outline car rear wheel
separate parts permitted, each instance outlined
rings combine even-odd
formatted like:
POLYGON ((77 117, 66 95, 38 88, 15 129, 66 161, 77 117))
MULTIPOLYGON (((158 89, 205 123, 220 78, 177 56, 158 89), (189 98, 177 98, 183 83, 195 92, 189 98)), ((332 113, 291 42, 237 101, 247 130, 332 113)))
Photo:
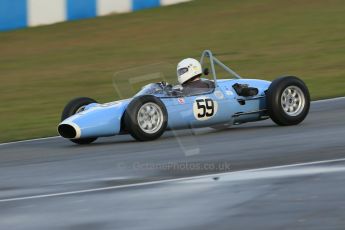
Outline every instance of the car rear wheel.
POLYGON ((308 89, 304 82, 300 79, 291 75, 286 77, 282 77, 277 79, 272 82, 266 94, 266 100, 268 111, 270 117, 276 124, 284 126, 290 125, 294 125, 298 124, 303 121, 306 117, 309 111, 310 105, 310 97, 308 89))
MULTIPOLYGON (((93 99, 85 97, 79 97, 70 101, 65 107, 62 113, 61 117, 61 121, 62 121, 73 115, 83 111, 87 105, 91 104, 92 103, 98 103, 93 99)), ((74 142, 74 143, 83 145, 84 144, 89 144, 95 141, 98 138, 83 138, 79 139, 70 139, 70 141, 74 142)))
POLYGON ((147 95, 135 98, 131 101, 126 110, 124 116, 124 122, 126 128, 133 138, 140 141, 148 141, 156 139, 160 137, 164 132, 167 126, 168 115, 165 106, 162 101, 158 98, 154 96, 150 95, 147 95))

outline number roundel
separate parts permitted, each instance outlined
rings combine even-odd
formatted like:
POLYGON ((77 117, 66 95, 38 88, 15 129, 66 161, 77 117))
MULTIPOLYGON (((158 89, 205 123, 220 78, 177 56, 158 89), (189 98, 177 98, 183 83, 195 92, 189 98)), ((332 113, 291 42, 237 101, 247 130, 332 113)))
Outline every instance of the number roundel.
POLYGON ((196 98, 195 102, 194 100, 193 109, 194 117, 198 120, 202 121, 207 120, 214 116, 217 112, 218 107, 218 103, 210 98, 196 98))

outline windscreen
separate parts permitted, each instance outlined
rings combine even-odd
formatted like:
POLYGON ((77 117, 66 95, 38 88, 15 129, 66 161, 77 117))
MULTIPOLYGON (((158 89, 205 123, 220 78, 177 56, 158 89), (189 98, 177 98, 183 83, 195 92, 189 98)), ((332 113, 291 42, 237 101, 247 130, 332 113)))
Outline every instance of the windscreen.
POLYGON ((145 95, 160 94, 164 94, 164 93, 163 89, 161 85, 156 83, 153 83, 149 84, 143 87, 142 88, 135 96, 145 95))

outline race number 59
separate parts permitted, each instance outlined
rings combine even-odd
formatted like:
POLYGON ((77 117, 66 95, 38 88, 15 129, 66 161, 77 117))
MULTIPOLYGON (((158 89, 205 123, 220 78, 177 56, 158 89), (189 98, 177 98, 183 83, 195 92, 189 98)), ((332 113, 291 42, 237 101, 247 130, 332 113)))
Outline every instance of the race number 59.
POLYGON ((217 102, 209 98, 197 98, 194 103, 193 105, 193 109, 194 115, 197 120, 206 120, 210 118, 216 114, 217 110, 217 102))

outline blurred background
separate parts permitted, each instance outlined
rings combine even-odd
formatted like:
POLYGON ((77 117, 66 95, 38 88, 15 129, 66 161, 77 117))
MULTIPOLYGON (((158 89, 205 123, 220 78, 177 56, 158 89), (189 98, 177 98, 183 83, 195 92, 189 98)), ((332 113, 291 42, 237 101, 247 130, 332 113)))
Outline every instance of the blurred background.
MULTIPOLYGON (((106 102, 119 99, 113 86, 114 76, 118 87, 126 87, 128 74, 121 75, 117 73, 130 69, 162 62, 176 65, 178 61, 186 57, 198 58, 204 49, 211 49, 219 59, 245 77, 271 80, 282 75, 297 75, 305 81, 310 89, 313 100, 345 95, 345 0, 294 0, 288 1, 278 0, 96 0, 0 0, 0 142, 56 135, 56 126, 59 122, 61 110, 72 97, 83 96, 94 98, 100 102, 106 102)), ((175 69, 166 76, 167 80, 175 82, 175 69)))

